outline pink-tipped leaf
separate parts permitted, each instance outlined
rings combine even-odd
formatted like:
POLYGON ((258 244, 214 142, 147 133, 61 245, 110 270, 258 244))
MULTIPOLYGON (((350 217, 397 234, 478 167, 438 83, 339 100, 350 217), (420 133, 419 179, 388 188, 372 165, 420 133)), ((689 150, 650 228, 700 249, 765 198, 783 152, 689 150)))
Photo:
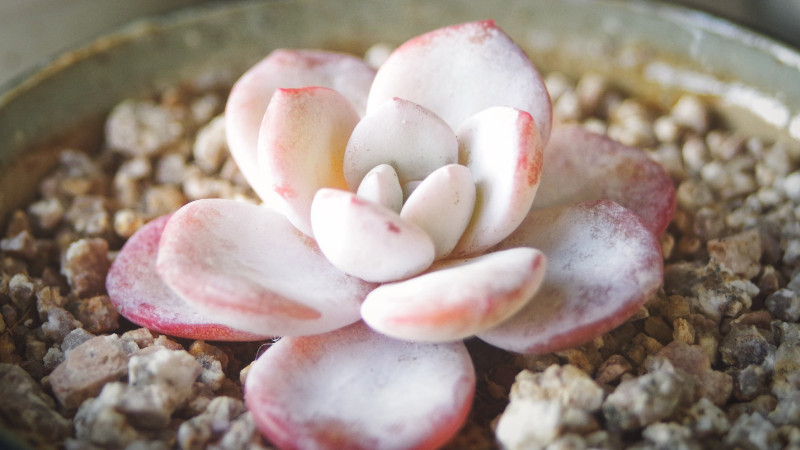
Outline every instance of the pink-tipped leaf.
POLYGON ((392 339, 374 332, 361 323, 320 336, 282 339, 266 351, 251 367, 245 383, 245 401, 259 429, 281 449, 435 449, 446 443, 464 423, 470 408, 475 386, 474 367, 463 343, 435 344, 412 343, 392 339))
POLYGON ((362 116, 366 107, 366 100, 375 72, 360 59, 352 55, 316 50, 300 50, 278 49, 247 71, 233 86, 227 102, 225 116, 228 143, 233 157, 244 176, 257 193, 265 200, 271 197, 270 183, 258 166, 257 143, 263 117, 274 91, 280 88, 298 88, 312 86, 328 87, 342 93, 362 116))
POLYGON ((542 252, 532 248, 521 247, 492 253, 468 260, 446 261, 433 267, 429 272, 409 280, 383 285, 372 291, 362 305, 362 317, 372 328, 384 334, 404 340, 436 342, 460 340, 490 329, 520 310, 533 296, 545 275, 545 257, 542 252))
POLYGON ((345 149, 348 140, 359 119, 358 115, 344 96, 335 91, 325 88, 310 87, 299 89, 280 89, 276 91, 264 117, 258 143, 259 153, 259 163, 263 172, 270 181, 276 208, 284 214, 294 226, 311 237, 310 210, 314 196, 320 188, 348 189, 342 170, 345 149))
POLYGON ((397 213, 384 207, 360 198, 351 192, 331 189, 322 189, 317 194, 312 206, 311 219, 315 236, 322 252, 334 266, 347 273, 370 282, 382 282, 393 281, 419 274, 429 267, 434 260, 434 245, 430 237, 418 226, 401 218, 397 213))
POLYGON ((490 20, 485 20, 446 27, 413 38, 396 49, 379 69, 372 86, 368 100, 368 114, 391 98, 398 97, 417 103, 439 115, 454 129, 458 128, 467 117, 492 106, 508 106, 529 112, 534 118, 543 142, 547 143, 552 120, 550 99, 541 77, 529 59, 516 43, 490 20))
POLYGON ((532 211, 518 230, 501 244, 500 248, 527 246, 538 248, 548 256, 548 269, 541 288, 531 301, 519 312, 498 327, 478 335, 482 339, 500 348, 521 353, 545 353, 572 347, 586 342, 618 326, 634 313, 661 286, 663 271, 662 258, 658 241, 634 213, 611 201, 602 200, 532 211))
POLYGON ((458 144, 452 128, 434 113, 414 103, 394 97, 369 113, 356 127, 347 145, 344 161, 344 172, 349 186, 353 189, 358 186, 363 178, 372 168, 381 164, 388 164, 396 169, 401 185, 409 181, 422 180, 439 167, 458 162, 458 144))
POLYGON ((532 117, 526 112, 506 107, 492 107, 470 117, 458 131, 459 151, 459 162, 469 168, 476 185, 477 197, 474 214, 464 234, 453 252, 455 256, 467 256, 481 253, 500 242, 516 229, 528 212, 536 194, 542 169, 543 151, 541 141, 532 117))
POLYGON ((663 168, 640 150, 628 147, 612 140, 606 136, 596 134, 577 126, 568 126, 555 129, 545 152, 541 185, 533 205, 536 209, 590 200, 609 199, 635 212, 654 235, 660 235, 667 228, 675 209, 675 192, 673 182, 663 168))
POLYGON ((127 241, 114 261, 107 275, 106 286, 110 300, 121 315, 136 324, 160 333, 183 338, 222 341, 241 341, 266 339, 265 335, 259 335, 231 328, 218 322, 213 315, 204 313, 187 303, 163 282, 156 272, 156 261, 159 243, 163 230, 171 215, 166 215, 155 219, 143 226, 127 241))
POLYGON ((280 214, 265 207, 237 201, 220 199, 208 199, 192 202, 178 210, 167 224, 162 235, 156 267, 162 279, 186 301, 229 326, 255 333, 279 336, 323 333, 352 323, 359 319, 360 303, 374 286, 343 273, 331 265, 321 253, 314 241, 298 231, 280 214))

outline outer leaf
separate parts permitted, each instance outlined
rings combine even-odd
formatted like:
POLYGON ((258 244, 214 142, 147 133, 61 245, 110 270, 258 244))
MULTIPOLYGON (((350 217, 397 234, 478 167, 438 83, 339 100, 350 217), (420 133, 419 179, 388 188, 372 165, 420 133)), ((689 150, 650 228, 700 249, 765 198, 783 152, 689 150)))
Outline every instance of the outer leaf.
POLYGON ((600 135, 592 133, 578 126, 556 128, 545 151, 541 185, 533 206, 537 209, 589 200, 610 199, 638 214, 646 227, 655 235, 661 235, 668 225, 675 210, 675 192, 673 183, 664 169, 640 150, 631 148, 600 135))
POLYGON ((259 139, 259 164, 271 183, 271 188, 275 195, 275 206, 301 231, 311 237, 310 210, 314 196, 319 189, 327 187, 331 188, 346 189, 347 185, 342 171, 344 154, 348 139, 359 119, 356 112, 342 95, 331 89, 313 87, 298 89, 281 89, 277 90, 265 114, 259 139))
POLYGON ((534 118, 543 142, 547 142, 552 121, 550 99, 541 77, 523 51, 491 20, 450 26, 421 35, 408 41, 395 50, 380 68, 370 91, 367 109, 369 113, 391 98, 399 97, 421 105, 443 118, 453 129, 457 129, 467 117, 492 106, 508 106, 529 112, 534 118))
POLYGON ((358 321, 360 303, 373 286, 339 271, 328 262, 311 239, 297 231, 283 216, 265 207, 230 200, 210 199, 192 202, 177 211, 167 225, 162 236, 156 267, 163 280, 186 301, 214 316, 220 322, 251 332, 278 336, 322 333, 358 321))
POLYGON ((182 299, 163 282, 156 272, 156 260, 158 249, 158 244, 164 228, 171 215, 165 215, 151 221, 137 231, 126 243, 114 261, 108 273, 106 285, 110 300, 120 314, 132 322, 157 332, 184 338, 222 341, 261 340, 267 337, 233 329, 219 323, 213 315, 206 314, 196 309, 182 299))
POLYGON ((545 257, 540 251, 530 248, 515 248, 467 260, 448 261, 427 273, 408 280, 380 286, 370 293, 362 306, 362 316, 367 324, 382 333, 405 340, 439 342, 463 339, 493 327, 518 311, 531 299, 545 276, 545 257))
POLYGON ((516 232, 500 245, 502 249, 524 245, 538 248, 548 256, 548 270, 543 284, 538 293, 524 309, 499 326, 478 336, 491 344, 511 351, 529 353, 545 353, 579 345, 609 331, 623 322, 657 291, 662 281, 663 265, 659 243, 632 212, 610 201, 597 201, 533 211, 516 232))
POLYGON ((479 254, 500 242, 516 229, 525 217, 532 204, 538 188, 542 168, 543 150, 536 128, 530 115, 526 112, 504 107, 493 107, 478 113, 468 119, 458 131, 459 149, 459 162, 469 168, 476 184, 477 194, 475 211, 467 228, 453 253, 456 257, 479 254))
POLYGON ((257 143, 261 122, 274 91, 279 88, 297 88, 309 86, 318 86, 331 88, 343 94, 363 116, 366 105, 366 100, 375 72, 360 59, 351 55, 315 50, 296 50, 278 49, 247 71, 236 83, 232 89, 226 107, 226 126, 228 142, 233 156, 243 174, 255 191, 265 200, 271 197, 270 182, 258 168, 257 143))
POLYGON ((474 367, 462 342, 435 345, 397 341, 374 332, 361 323, 321 336, 283 339, 269 349, 254 363, 247 376, 245 387, 245 399, 257 425, 266 436, 283 449, 420 449, 437 448, 446 442, 458 431, 468 414, 475 387, 474 367))

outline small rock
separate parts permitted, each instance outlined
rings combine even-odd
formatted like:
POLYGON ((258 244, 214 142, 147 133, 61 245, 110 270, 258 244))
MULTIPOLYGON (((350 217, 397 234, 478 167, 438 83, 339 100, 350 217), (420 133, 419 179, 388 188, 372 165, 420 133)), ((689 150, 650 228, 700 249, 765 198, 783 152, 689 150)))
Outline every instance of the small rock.
POLYGON ((65 408, 70 409, 77 407, 86 399, 97 395, 105 383, 121 379, 127 373, 128 359, 116 335, 95 337, 69 351, 66 360, 55 369, 49 378, 54 394, 58 400, 65 408))
POLYGON ((738 418, 732 426, 724 441, 728 446, 738 448, 751 448, 767 450, 777 450, 782 448, 777 429, 759 413, 752 414, 744 414, 738 418))
POLYGON ((532 399, 522 399, 524 400, 511 401, 498 421, 495 433, 497 439, 504 448, 512 449, 543 448, 561 434, 563 426, 562 422, 563 408, 559 403, 532 399))
POLYGON ((800 318, 800 295, 796 292, 789 289, 783 288, 768 296, 765 301, 765 305, 768 310, 775 318, 788 322, 797 322, 800 318))
POLYGON ((184 156, 178 153, 168 153, 160 158, 158 162, 155 178, 158 183, 178 185, 182 182, 186 168, 186 161, 184 156))
POLYGON ((83 324, 83 328, 91 333, 98 334, 108 332, 115 330, 119 327, 119 314, 107 295, 98 295, 90 298, 80 299, 71 305, 71 309, 77 319, 83 324))
POLYGON ((193 148, 194 161, 206 174, 212 174, 218 170, 229 153, 225 129, 225 120, 224 116, 218 116, 211 121, 198 132, 193 148))
POLYGON ((81 328, 76 328, 68 333, 64 338, 62 342, 60 347, 62 351, 66 354, 75 348, 79 346, 85 342, 94 338, 96 336, 81 328))
POLYGON ((800 387, 800 346, 784 343, 779 346, 775 352, 773 372, 773 378, 772 393, 782 399, 787 398, 794 397, 800 387))
POLYGON ((655 371, 636 378, 624 381, 607 397, 602 407, 603 413, 610 427, 621 430, 633 430, 670 417, 674 414, 680 404, 693 397, 694 393, 693 384, 688 377, 683 376, 668 368, 664 367, 655 371))
POLYGON ((106 136, 109 147, 114 150, 130 156, 142 156, 151 155, 176 142, 182 135, 184 131, 183 124, 173 111, 153 102, 126 100, 114 107, 109 116, 106 123, 106 136))
POLYGON ((116 408, 128 388, 124 383, 112 382, 105 385, 97 398, 87 400, 81 404, 74 419, 76 436, 80 442, 75 443, 76 448, 84 448, 96 445, 102 448, 125 448, 139 438, 140 434, 116 408))
POLYGON ((37 309, 40 319, 43 321, 47 320, 49 310, 56 308, 61 310, 65 306, 66 301, 60 294, 58 290, 48 286, 41 289, 36 293, 37 303, 37 309))
POLYGON ((751 364, 760 365, 771 351, 776 350, 758 330, 754 325, 746 325, 744 326, 736 326, 725 336, 720 345, 719 350, 722 359, 726 364, 740 368, 744 368, 751 364))
POLYGON ((75 319, 71 313, 62 308, 53 308, 48 311, 47 316, 47 321, 41 325, 42 332, 45 338, 54 342, 61 342, 73 330, 81 327, 81 323, 75 319))
POLYGON ((132 330, 128 331, 121 335, 120 338, 123 341, 130 341, 134 342, 139 349, 143 349, 154 345, 154 338, 150 330, 146 328, 140 328, 132 330))
POLYGON ((55 411, 53 399, 43 392, 41 387, 27 372, 17 365, 0 363, 0 399, 0 416, 5 424, 12 425, 16 432, 21 432, 29 443, 38 447, 48 447, 62 440, 71 435, 71 422, 55 411))
POLYGON ((748 279, 754 278, 761 270, 760 260, 762 253, 761 235, 757 229, 752 229, 734 235, 719 239, 712 240, 707 243, 707 247, 711 261, 730 270, 735 274, 748 279))
POLYGON ((158 185, 147 188, 144 193, 145 212, 151 217, 155 217, 167 214, 175 211, 186 203, 187 199, 177 186, 171 185, 158 185))
POLYGON ((87 238, 73 242, 66 251, 62 271, 71 287, 79 297, 101 294, 105 289, 105 278, 111 263, 108 258, 108 244, 105 239, 97 238, 87 238))
POLYGON ((776 340, 776 344, 781 344, 785 343, 791 345, 800 345, 800 323, 790 323, 779 321, 773 321, 772 326, 773 332, 776 340))
POLYGON ((800 422, 800 397, 794 396, 780 399, 775 408, 768 416, 769 420, 774 424, 778 426, 785 425, 792 425, 797 426, 800 422))
POLYGON ((692 430, 676 423, 654 423, 646 427, 642 432, 642 437, 652 444, 657 448, 682 450, 699 449, 699 445, 692 440, 692 430))
POLYGON ((128 421, 137 428, 155 430, 165 428, 170 422, 172 414, 176 406, 173 402, 169 387, 161 384, 151 384, 142 386, 129 387, 124 393, 116 404, 116 409, 125 415, 128 421))
POLYGON ((708 399, 704 397, 699 399, 688 411, 686 418, 684 419, 684 423, 692 429, 695 435, 702 438, 714 436, 720 436, 727 432, 730 427, 730 423, 722 410, 708 399))
POLYGON ((649 371, 661 364, 657 359, 666 358, 676 370, 680 370, 693 377, 695 381, 695 392, 696 398, 707 397, 714 403, 721 406, 725 404, 730 396, 733 389, 733 381, 730 375, 712 370, 709 358, 701 347, 687 344, 677 341, 673 341, 645 363, 649 371))
MULTIPOLYGON (((178 430, 178 445, 183 449, 204 448, 213 441, 228 433, 231 429, 233 421, 245 411, 244 404, 239 400, 228 397, 218 397, 211 401, 203 413, 183 423, 178 430)), ((251 435, 247 439, 253 439, 251 435)))
POLYGON ((739 419, 742 415, 759 414, 765 417, 776 408, 778 401, 774 396, 768 395, 762 395, 751 401, 743 403, 735 403, 728 406, 726 412, 729 421, 734 422, 739 419))
POLYGON ((112 229, 112 223, 110 209, 105 198, 100 196, 88 195, 77 196, 66 213, 66 219, 72 226, 74 230, 82 235, 100 237, 106 237, 110 236, 112 229))
POLYGON ((518 374, 509 396, 512 401, 516 399, 526 399, 554 401, 567 408, 575 408, 590 412, 600 409, 603 401, 604 391, 587 374, 576 367, 571 365, 560 366, 554 365, 539 374, 528 371, 523 371, 518 374))
POLYGON ((114 232, 119 236, 126 239, 130 237, 147 222, 142 214, 132 209, 121 209, 116 211, 114 215, 113 224, 114 232))
POLYGON ((32 260, 36 255, 35 237, 28 231, 23 231, 12 237, 4 238, 0 241, 0 250, 9 254, 10 255, 27 260, 32 260))
POLYGON ((184 404, 189 398, 192 392, 192 385, 202 371, 200 364, 187 352, 183 350, 169 350, 165 348, 152 347, 131 357, 128 371, 130 386, 136 387, 154 384, 163 386, 169 390, 169 405, 173 410, 184 404))
POLYGON ((598 369, 596 376, 596 381, 601 384, 608 384, 619 380, 622 375, 626 373, 630 373, 633 369, 633 368, 629 361, 620 355, 613 355, 605 361, 602 364, 598 369))
POLYGON ((759 396, 768 393, 768 375, 762 366, 750 365, 743 369, 732 371, 733 381, 733 395, 736 400, 743 401, 748 401, 753 400, 759 396))
POLYGON ((692 130, 700 134, 704 133, 708 130, 710 122, 710 114, 704 102, 695 96, 686 94, 682 96, 673 107, 671 111, 671 116, 675 122, 692 130))
POLYGON ((695 343, 696 337, 696 333, 694 327, 686 319, 682 318, 677 318, 673 323, 673 340, 676 341, 685 343, 690 345, 695 343))
POLYGON ((27 309, 31 304, 34 297, 35 288, 33 283, 27 275, 20 273, 12 276, 8 283, 8 288, 12 301, 21 309, 27 309))
POLYGON ((43 359, 43 364, 45 368, 49 371, 51 371, 64 361, 65 357, 64 353, 56 346, 49 348, 46 353, 43 359))
POLYGON ((52 231, 60 223, 64 216, 65 210, 60 201, 56 198, 50 198, 37 201, 31 204, 28 208, 28 212, 33 220, 35 225, 40 229, 44 231, 52 231))

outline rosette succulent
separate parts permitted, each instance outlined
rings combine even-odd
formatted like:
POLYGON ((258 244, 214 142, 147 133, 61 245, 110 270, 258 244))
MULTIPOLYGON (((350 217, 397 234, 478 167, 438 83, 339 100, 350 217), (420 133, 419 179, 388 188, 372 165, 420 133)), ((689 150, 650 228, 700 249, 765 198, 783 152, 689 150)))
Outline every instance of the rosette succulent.
POLYGON ((442 445, 459 429, 469 410, 475 387, 474 369, 462 339, 475 337, 512 352, 542 353, 582 344, 622 323, 660 287, 663 267, 657 236, 665 230, 674 209, 674 187, 663 169, 643 153, 576 127, 551 128, 551 104, 541 77, 522 50, 490 20, 452 26, 418 36, 398 47, 376 72, 355 56, 314 50, 277 50, 249 70, 233 87, 226 107, 226 130, 232 155, 263 204, 221 199, 198 200, 145 226, 126 243, 110 270, 107 285, 112 301, 130 321, 170 335, 215 340, 282 338, 254 362, 246 378, 245 399, 260 429, 278 446, 305 448, 415 448, 442 445))

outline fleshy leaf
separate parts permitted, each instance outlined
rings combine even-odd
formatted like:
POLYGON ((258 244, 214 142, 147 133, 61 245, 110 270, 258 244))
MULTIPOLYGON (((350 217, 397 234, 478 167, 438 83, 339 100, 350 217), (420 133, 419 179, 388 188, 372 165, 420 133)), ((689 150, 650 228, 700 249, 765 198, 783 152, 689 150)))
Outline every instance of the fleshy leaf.
POLYGON ((438 342, 462 339, 491 328, 520 310, 531 298, 539 287, 545 274, 545 257, 539 250, 522 247, 489 254, 467 260, 447 261, 440 265, 435 265, 430 272, 408 280, 383 285, 372 291, 362 305, 362 316, 367 324, 381 333, 405 340, 438 342))
POLYGON ((511 351, 525 353, 545 353, 572 347, 586 342, 614 328, 623 322, 657 291, 662 281, 663 264, 658 241, 632 212, 611 201, 603 200, 532 211, 518 230, 501 244, 500 248, 527 246, 538 248, 548 256, 548 269, 540 290, 524 308, 510 319, 478 337, 493 345, 511 351))
POLYGON ((271 188, 275 195, 273 204, 302 232, 311 237, 310 210, 314 195, 321 187, 348 189, 342 170, 344 154, 348 139, 359 119, 358 114, 341 94, 326 88, 311 87, 299 89, 280 89, 276 91, 265 114, 259 139, 259 163, 264 174, 270 179, 271 188))
POLYGON ((110 300, 120 314, 132 322, 157 332, 183 338, 224 341, 266 340, 265 336, 237 330, 221 324, 211 315, 206 314, 196 309, 182 299, 166 285, 156 273, 156 263, 159 241, 165 226, 171 215, 165 215, 151 221, 138 230, 125 244, 110 268, 106 281, 106 285, 110 300))
POLYGON ((390 98, 399 97, 421 105, 443 118, 453 129, 457 129, 467 117, 492 106, 508 106, 529 112, 534 118, 543 142, 547 143, 551 125, 551 102, 541 76, 519 46, 490 20, 456 25, 436 30, 411 39, 396 49, 379 69, 369 94, 367 110, 368 115, 390 98))
POLYGON ((396 172, 392 166, 387 164, 381 164, 370 170, 361 182, 356 193, 359 197, 383 206, 395 212, 399 213, 403 205, 404 194, 396 172))
POLYGON ((309 86, 328 87, 341 93, 352 103, 361 116, 366 110, 366 100, 375 72, 361 59, 351 55, 317 50, 298 50, 278 49, 247 71, 234 85, 228 98, 225 112, 227 137, 231 153, 242 173, 256 192, 265 200, 271 197, 271 184, 258 167, 257 145, 259 132, 264 114, 275 90, 279 88, 297 88, 309 86))
POLYGON ((351 189, 357 187, 368 171, 379 164, 388 164, 394 167, 397 172, 401 185, 409 181, 422 180, 439 167, 458 162, 458 144, 452 128, 434 113, 418 105, 403 99, 393 98, 369 113, 356 127, 348 143, 344 159, 344 174, 351 189))
POLYGON ((459 162, 469 168, 476 185, 477 197, 475 212, 465 232, 452 255, 465 256, 478 254, 495 245, 508 236, 524 219, 532 204, 538 188, 542 167, 543 151, 537 130, 530 115, 523 111, 505 107, 493 107, 480 112, 466 120, 457 133, 459 144, 459 162))
POLYGON ((237 201, 220 199, 206 199, 190 203, 177 211, 167 224, 162 235, 156 267, 162 279, 186 301, 228 325, 255 333, 279 336, 321 333, 347 325, 359 319, 360 303, 374 286, 343 273, 330 264, 312 240, 298 231, 280 214, 265 207, 237 201))
POLYGON ((577 126, 568 126, 555 129, 545 152, 541 185, 533 205, 536 209, 591 200, 608 199, 614 201, 636 213, 655 236, 662 234, 671 220, 675 207, 675 192, 673 183, 663 167, 647 156, 643 151, 625 146, 605 136, 596 134, 577 126))
POLYGON ((331 189, 323 189, 318 192, 312 205, 311 220, 315 236, 322 252, 334 266, 347 273, 371 282, 385 282, 406 278, 420 273, 430 266, 434 259, 434 245, 430 237, 419 227, 403 219, 396 213, 377 204, 364 200, 349 192, 331 189))
POLYGON ((245 383, 245 401, 259 429, 280 448, 325 449, 434 449, 446 443, 464 423, 471 405, 475 386, 474 367, 463 343, 427 344, 400 341, 375 333, 361 322, 325 335, 282 339, 267 350, 251 367, 245 383))
POLYGON ((449 255, 459 240, 470 220, 475 206, 475 186, 468 168, 457 164, 451 164, 438 169, 422 181, 419 185, 409 196, 400 213, 400 217, 419 226, 432 238, 435 248, 435 258, 440 259, 449 255))

